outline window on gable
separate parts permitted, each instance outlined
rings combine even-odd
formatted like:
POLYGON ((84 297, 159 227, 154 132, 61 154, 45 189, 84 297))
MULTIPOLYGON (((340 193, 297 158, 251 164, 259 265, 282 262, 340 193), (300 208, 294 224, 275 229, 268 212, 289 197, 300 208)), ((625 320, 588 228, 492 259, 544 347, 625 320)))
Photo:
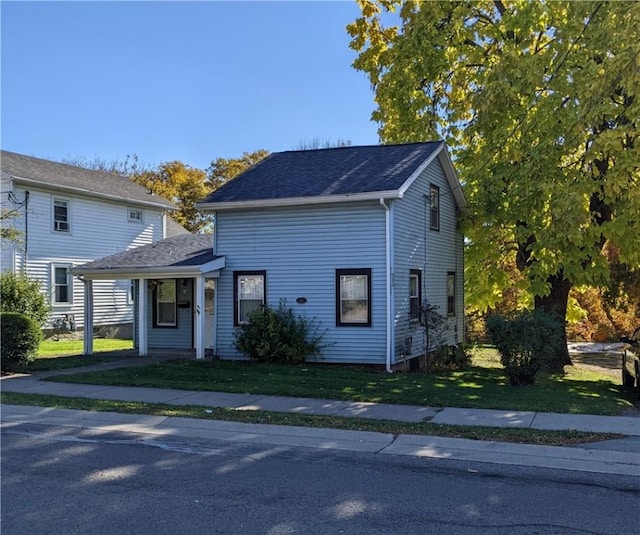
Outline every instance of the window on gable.
POLYGON ((434 185, 430 185, 429 206, 429 211, 430 229, 435 230, 440 230, 440 195, 439 188, 434 185))
POLYGON ((418 321, 420 317, 421 296, 422 290, 422 274, 421 270, 411 269, 409 277, 409 300, 410 308, 409 313, 411 321, 418 321))
POLYGON ((142 223, 143 221, 143 211, 140 209, 128 208, 128 222, 142 223))
POLYGON ((456 272, 448 272, 447 277, 447 315, 456 315, 456 272))
POLYGON ((336 269, 336 326, 358 326, 367 327, 371 326, 371 269, 336 269))
POLYGON ((159 280, 155 289, 154 296, 154 327, 177 327, 176 285, 176 280, 172 279, 168 280, 159 280))
POLYGON ((266 293, 265 289, 266 285, 266 271, 249 271, 245 272, 234 272, 234 293, 235 297, 234 304, 234 325, 238 326, 249 323, 249 316, 254 310, 258 309, 266 303, 266 293))
POLYGON ((69 203, 67 200, 58 199, 54 199, 53 204, 53 230, 57 232, 70 232, 69 203))
POLYGON ((52 301, 53 305, 65 305, 72 304, 73 300, 73 283, 71 275, 69 271, 69 265, 53 265, 52 268, 53 290, 52 301))

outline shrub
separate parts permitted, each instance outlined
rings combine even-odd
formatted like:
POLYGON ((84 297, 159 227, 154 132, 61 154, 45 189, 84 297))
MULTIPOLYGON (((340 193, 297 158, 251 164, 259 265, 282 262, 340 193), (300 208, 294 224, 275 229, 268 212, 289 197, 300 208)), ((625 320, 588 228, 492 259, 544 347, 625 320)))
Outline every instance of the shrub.
POLYGON ((315 319, 309 319, 301 315, 295 315, 292 309, 287 307, 285 301, 281 301, 276 309, 266 305, 250 313, 248 323, 237 328, 234 333, 235 346, 237 350, 258 362, 290 364, 301 363, 311 356, 319 356, 323 347, 321 340, 323 333, 319 333, 319 326, 315 319))
POLYGON ((42 333, 37 323, 26 315, 12 312, 4 312, 0 314, 0 329, 1 337, 0 354, 1 368, 3 371, 12 370, 27 363, 34 358, 36 352, 42 339, 42 333))
POLYGON ((540 368, 551 363, 555 354, 555 350, 562 342, 562 334, 563 324, 555 317, 541 311, 524 311, 509 319, 494 315, 489 317, 486 323, 489 334, 500 355, 501 362, 505 372, 511 384, 516 386, 533 384, 537 373, 540 368))
POLYGON ((442 345, 437 348, 428 355, 428 359, 426 371, 430 371, 446 369, 453 370, 460 370, 468 368, 471 364, 471 357, 466 348, 465 344, 459 344, 457 345, 442 345))
POLYGON ((48 318, 51 308, 45 296, 42 292, 39 282, 31 279, 27 276, 23 274, 15 274, 11 272, 7 272, 0 275, 0 312, 13 312, 23 314, 34 320, 41 327, 44 325, 48 318))

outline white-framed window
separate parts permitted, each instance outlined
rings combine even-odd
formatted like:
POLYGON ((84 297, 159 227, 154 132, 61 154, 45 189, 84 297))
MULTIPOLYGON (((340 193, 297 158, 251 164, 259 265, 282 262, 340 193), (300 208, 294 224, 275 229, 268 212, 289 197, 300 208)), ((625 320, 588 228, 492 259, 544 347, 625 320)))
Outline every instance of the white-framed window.
POLYGON ((266 303, 266 271, 234 271, 234 325, 238 326, 249 323, 249 314, 266 303))
POLYGON ((70 231, 70 203, 67 199, 53 198, 53 231, 69 233, 70 231))
POLYGON ((409 278, 409 313, 410 321, 415 322, 419 321, 420 317, 420 313, 422 288, 422 270, 412 269, 411 268, 409 278))
POLYGON ((336 326, 350 326, 371 327, 371 268, 364 268, 362 269, 336 269, 336 326))
POLYGON ((456 314, 456 272, 447 272, 447 314, 451 316, 456 314))
POLYGON ((438 187, 434 185, 430 185, 429 206, 429 216, 430 230, 440 230, 440 192, 438 187))
POLYGON ((52 305, 56 306, 65 305, 69 305, 73 303, 73 280, 70 271, 71 264, 52 264, 51 270, 52 290, 52 305))
POLYGON ((176 279, 158 280, 154 293, 154 327, 177 327, 176 279))
POLYGON ((129 208, 127 209, 128 217, 128 221, 130 222, 143 224, 143 209, 129 208))

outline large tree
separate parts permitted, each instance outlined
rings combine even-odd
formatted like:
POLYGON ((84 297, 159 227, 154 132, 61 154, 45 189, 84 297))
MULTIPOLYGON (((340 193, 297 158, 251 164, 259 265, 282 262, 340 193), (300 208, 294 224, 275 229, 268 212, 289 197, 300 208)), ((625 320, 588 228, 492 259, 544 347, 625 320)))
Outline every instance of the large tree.
POLYGON ((211 190, 206 181, 206 174, 204 170, 191 167, 179 161, 172 161, 160 164, 156 168, 131 175, 131 179, 138 184, 144 186, 154 193, 174 202, 179 208, 170 216, 191 232, 200 232, 208 230, 212 222, 212 217, 196 208, 196 203, 204 199, 211 190))
MULTIPOLYGON (((603 250, 608 243, 618 248, 620 261, 632 267, 640 264, 639 120, 640 116, 640 2, 556 1, 407 2, 359 0, 362 16, 348 26, 352 48, 359 52, 353 67, 366 73, 373 86, 377 107, 371 117, 378 122, 382 142, 404 142, 444 138, 452 150, 471 209, 464 231, 468 237, 467 277, 476 308, 489 307, 512 282, 501 269, 506 259, 517 264, 536 307, 565 316, 570 288, 579 284, 602 285, 609 279, 609 264, 603 250)), ((559 349, 558 362, 570 362, 566 348, 559 349)))
POLYGON ((207 171, 208 183, 212 191, 218 188, 259 162, 270 154, 269 150, 261 149, 251 152, 244 152, 241 157, 228 159, 220 157, 213 161, 207 171))

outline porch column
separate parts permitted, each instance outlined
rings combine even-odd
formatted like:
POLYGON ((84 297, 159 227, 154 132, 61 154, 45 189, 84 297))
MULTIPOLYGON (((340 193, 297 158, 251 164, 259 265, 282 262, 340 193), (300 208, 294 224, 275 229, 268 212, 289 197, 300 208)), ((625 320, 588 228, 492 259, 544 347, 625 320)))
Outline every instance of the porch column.
POLYGON ((83 353, 86 355, 93 355, 93 324, 94 320, 93 309, 93 289, 92 280, 85 279, 83 280, 84 288, 84 333, 83 340, 84 344, 83 353))
POLYGON ((196 359, 203 359, 205 354, 204 348, 205 342, 204 343, 205 320, 205 291, 204 276, 196 276, 195 281, 194 326, 194 336, 196 355, 196 359))
POLYGON ((148 305, 147 300, 148 298, 147 283, 146 279, 138 279, 138 336, 139 356, 146 356, 148 353, 147 328, 147 307, 148 305))

